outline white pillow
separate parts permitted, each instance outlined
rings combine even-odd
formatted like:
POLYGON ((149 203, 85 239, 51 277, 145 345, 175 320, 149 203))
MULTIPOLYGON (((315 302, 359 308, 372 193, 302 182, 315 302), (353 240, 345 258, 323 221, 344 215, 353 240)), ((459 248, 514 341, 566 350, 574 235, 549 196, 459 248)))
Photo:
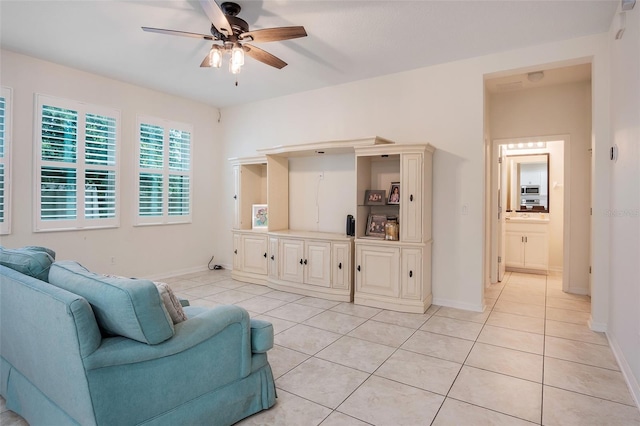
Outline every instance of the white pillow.
POLYGON ((164 303, 165 307, 169 314, 174 324, 176 324, 187 320, 187 317, 184 311, 180 302, 171 289, 167 283, 159 282, 154 282, 164 303))

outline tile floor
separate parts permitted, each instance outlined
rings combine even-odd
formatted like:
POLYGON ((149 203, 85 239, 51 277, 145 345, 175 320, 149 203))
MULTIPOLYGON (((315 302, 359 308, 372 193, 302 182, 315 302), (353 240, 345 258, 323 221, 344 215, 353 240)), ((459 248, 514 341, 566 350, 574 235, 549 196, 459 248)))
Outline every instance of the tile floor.
MULTIPOLYGON (((557 425, 640 425, 640 412, 635 405, 604 334, 591 331, 586 324, 590 310, 590 298, 562 293, 560 277, 507 273, 505 280, 485 291, 487 309, 483 314, 433 305, 425 314, 407 314, 292 294, 231 280, 228 271, 210 271, 166 280, 177 293, 199 307, 231 303, 243 306, 254 317, 272 321, 275 331, 275 346, 269 355, 278 391, 278 400, 274 407, 241 421, 238 425, 323 425, 557 425)), ((0 397, 0 425, 25 425, 24 420, 7 410, 0 397)))

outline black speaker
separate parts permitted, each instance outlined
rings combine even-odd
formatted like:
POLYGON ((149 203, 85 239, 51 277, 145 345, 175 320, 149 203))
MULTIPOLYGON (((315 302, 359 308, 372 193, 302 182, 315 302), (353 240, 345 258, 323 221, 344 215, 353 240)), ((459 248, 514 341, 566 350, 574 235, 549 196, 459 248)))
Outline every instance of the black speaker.
POLYGON ((353 216, 353 215, 348 214, 350 215, 347 215, 346 224, 346 235, 351 236, 355 236, 355 220, 353 216))

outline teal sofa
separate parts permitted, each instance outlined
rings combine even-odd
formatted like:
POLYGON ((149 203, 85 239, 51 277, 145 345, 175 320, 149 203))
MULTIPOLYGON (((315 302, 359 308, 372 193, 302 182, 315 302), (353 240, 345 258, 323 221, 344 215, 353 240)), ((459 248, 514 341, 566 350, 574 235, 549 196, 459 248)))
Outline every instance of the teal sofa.
POLYGON ((149 281, 106 277, 91 273, 75 262, 53 262, 53 253, 36 247, 11 250, 2 248, 0 254, 0 393, 6 400, 7 408, 22 416, 32 425, 229 425, 275 404, 275 385, 266 352, 273 346, 273 329, 271 323, 251 319, 244 309, 232 305, 213 308, 185 307, 186 321, 173 324, 153 283, 149 281))

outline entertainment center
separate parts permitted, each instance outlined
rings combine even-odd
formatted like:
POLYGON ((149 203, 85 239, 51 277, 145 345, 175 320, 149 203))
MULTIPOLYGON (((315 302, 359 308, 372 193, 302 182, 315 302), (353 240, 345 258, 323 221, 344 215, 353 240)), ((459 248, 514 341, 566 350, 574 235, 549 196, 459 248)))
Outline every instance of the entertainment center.
POLYGON ((405 312, 424 313, 431 303, 431 260, 432 160, 434 148, 427 144, 397 144, 379 137, 363 139, 283 146, 260 150, 258 156, 230 159, 234 176, 233 253, 233 279, 264 285, 274 289, 310 296, 405 312), (316 177, 318 186, 307 190, 312 194, 302 194, 298 189, 304 180, 290 165, 313 157, 326 166, 327 179, 334 177, 333 188, 337 195, 324 203, 340 203, 339 207, 355 218, 354 236, 335 230, 344 228, 346 222, 326 224, 320 223, 320 185, 325 176, 324 168, 316 177), (346 160, 349 166, 346 170, 335 171, 329 166, 346 160), (302 224, 300 229, 288 228, 294 222, 302 224), (342 202, 339 194, 347 194, 349 202, 342 202))

